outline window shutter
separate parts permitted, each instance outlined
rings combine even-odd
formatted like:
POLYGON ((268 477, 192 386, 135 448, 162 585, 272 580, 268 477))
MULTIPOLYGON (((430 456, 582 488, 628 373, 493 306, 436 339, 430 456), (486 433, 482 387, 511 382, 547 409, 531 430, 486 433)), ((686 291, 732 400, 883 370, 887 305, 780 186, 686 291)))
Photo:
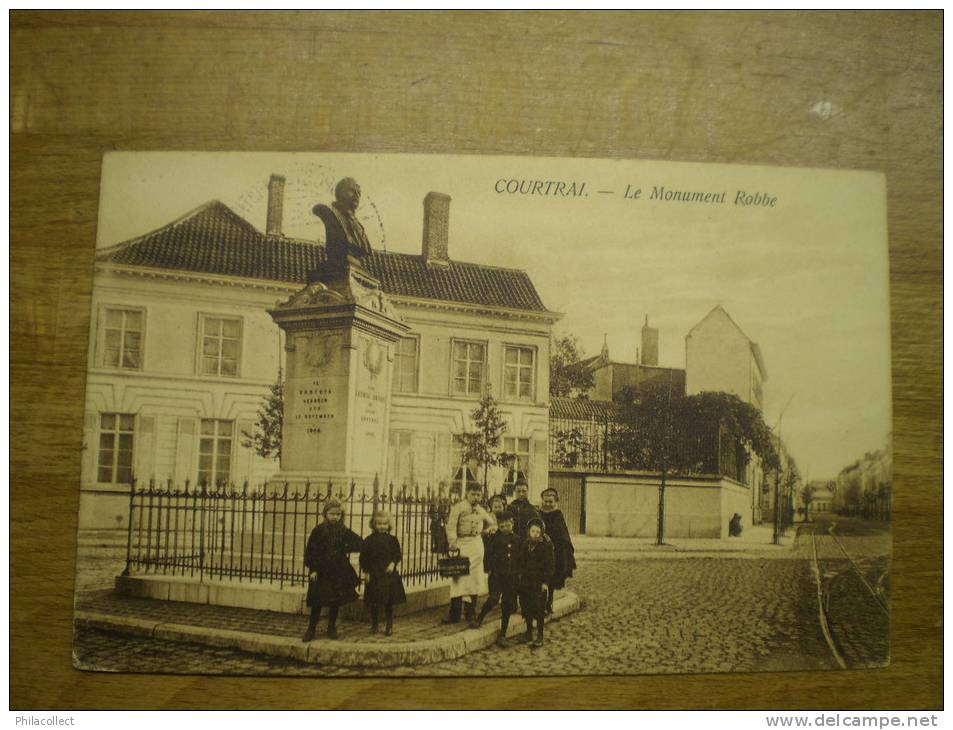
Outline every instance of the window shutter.
POLYGON ((99 435, 99 414, 95 412, 85 412, 84 421, 81 461, 81 484, 90 484, 97 482, 97 466, 99 435))
POLYGON ((187 479, 194 484, 196 476, 196 472, 194 468, 194 457, 197 447, 197 438, 196 434, 197 418, 179 418, 176 442, 174 479, 176 487, 181 489, 187 479))
POLYGON ((133 444, 135 454, 134 473, 138 486, 143 487, 148 485, 150 479, 156 478, 155 469, 156 439, 156 416, 139 415, 138 421, 133 444))
POLYGON ((254 474, 256 453, 253 445, 247 448, 241 445, 245 438, 244 433, 253 434, 255 429, 255 422, 251 420, 238 420, 236 426, 236 439, 234 451, 237 455, 232 479, 239 488, 246 479, 250 484, 254 484, 254 474))

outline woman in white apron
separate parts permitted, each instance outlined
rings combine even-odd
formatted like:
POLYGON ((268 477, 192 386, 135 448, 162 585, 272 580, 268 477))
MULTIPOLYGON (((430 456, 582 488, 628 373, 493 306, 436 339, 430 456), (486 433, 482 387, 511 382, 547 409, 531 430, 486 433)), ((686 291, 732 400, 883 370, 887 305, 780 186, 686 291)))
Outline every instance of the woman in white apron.
POLYGON ((495 518, 478 503, 483 492, 480 485, 471 483, 466 489, 465 498, 451 507, 446 528, 450 550, 459 549, 460 555, 469 559, 469 574, 452 578, 450 611, 448 617, 442 621, 447 624, 460 622, 464 599, 466 599, 466 617, 468 621, 474 619, 477 596, 487 592, 487 579, 483 564, 484 548, 482 533, 485 527, 495 526, 495 518))

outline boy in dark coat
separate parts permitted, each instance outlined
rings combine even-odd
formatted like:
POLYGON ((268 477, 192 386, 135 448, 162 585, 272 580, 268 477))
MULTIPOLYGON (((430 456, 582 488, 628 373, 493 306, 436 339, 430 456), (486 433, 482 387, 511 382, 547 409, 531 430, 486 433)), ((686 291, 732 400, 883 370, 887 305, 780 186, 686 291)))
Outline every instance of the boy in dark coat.
POLYGON ((501 629, 496 644, 501 648, 506 646, 506 635, 511 614, 516 611, 518 595, 520 570, 519 563, 523 539, 514 533, 514 515, 507 510, 500 513, 498 517, 498 530, 491 538, 487 553, 487 562, 489 573, 489 595, 477 618, 470 623, 470 628, 478 628, 483 622, 488 613, 502 600, 501 609, 501 629))
POLYGON ((564 588, 566 579, 572 577, 576 564, 574 557, 574 548, 564 516, 558 506, 558 491, 552 488, 548 488, 541 493, 542 503, 541 517, 545 525, 546 536, 552 541, 554 550, 554 571, 552 580, 549 585, 550 589, 547 596, 546 615, 552 614, 552 608, 555 591, 564 588))
POLYGON ((523 643, 532 642, 532 648, 543 647, 544 627, 544 615, 549 584, 552 578, 554 567, 554 554, 552 542, 547 539, 544 532, 544 525, 541 519, 532 519, 527 527, 527 537, 519 551, 520 561, 519 599, 526 625, 526 634, 519 640, 523 643), (537 634, 534 641, 532 629, 534 621, 537 627, 537 634))
POLYGON ((528 500, 529 486, 524 476, 520 475, 517 480, 514 486, 514 492, 515 498, 509 505, 509 509, 514 515, 515 520, 514 531, 521 537, 525 538, 528 524, 533 519, 540 519, 540 513, 528 500))
POLYGON ((370 607, 372 622, 371 633, 377 633, 379 629, 379 608, 384 607, 385 625, 385 635, 390 636, 393 632, 393 605, 406 602, 406 596, 403 584, 397 568, 403 558, 400 543, 390 532, 392 528, 390 515, 384 511, 379 510, 374 513, 371 522, 373 533, 365 539, 361 548, 360 561, 360 569, 369 576, 364 597, 365 603, 370 607))
POLYGON ((311 609, 309 624, 302 641, 307 642, 314 639, 316 626, 320 616, 322 605, 329 608, 328 638, 334 639, 338 637, 336 626, 339 607, 357 599, 356 587, 360 582, 348 558, 348 553, 360 551, 362 540, 358 535, 343 525, 343 511, 340 501, 330 497, 324 507, 324 521, 312 530, 305 549, 304 562, 309 572, 309 586, 307 596, 307 604, 311 609))

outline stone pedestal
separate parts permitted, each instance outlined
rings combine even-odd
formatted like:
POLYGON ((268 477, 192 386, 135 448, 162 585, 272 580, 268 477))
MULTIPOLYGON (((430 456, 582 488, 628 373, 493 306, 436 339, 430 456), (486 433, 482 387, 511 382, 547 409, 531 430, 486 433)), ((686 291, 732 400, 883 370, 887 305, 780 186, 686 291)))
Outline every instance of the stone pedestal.
POLYGON ((286 334, 285 379, 281 469, 268 484, 302 489, 305 482, 324 487, 330 479, 337 489, 354 481, 360 489, 369 487, 377 475, 383 481, 386 467, 391 380, 395 343, 407 330, 376 280, 351 257, 342 266, 317 271, 308 285, 268 313, 286 334))

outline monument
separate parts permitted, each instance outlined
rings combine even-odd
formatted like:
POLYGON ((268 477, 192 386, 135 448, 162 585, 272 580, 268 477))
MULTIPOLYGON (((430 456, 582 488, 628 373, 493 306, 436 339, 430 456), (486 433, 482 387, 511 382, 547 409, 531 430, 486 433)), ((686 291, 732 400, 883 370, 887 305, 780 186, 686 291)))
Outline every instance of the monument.
POLYGON ((370 488, 376 476, 385 480, 390 402, 390 384, 395 343, 408 331, 383 291, 380 284, 360 263, 372 251, 363 228, 354 216, 361 194, 359 185, 349 177, 337 183, 333 206, 316 205, 314 211, 325 223, 327 261, 309 275, 308 285, 268 312, 285 334, 285 392, 280 471, 271 479, 269 484, 297 488, 308 482, 315 485, 356 483, 358 488, 370 488))

